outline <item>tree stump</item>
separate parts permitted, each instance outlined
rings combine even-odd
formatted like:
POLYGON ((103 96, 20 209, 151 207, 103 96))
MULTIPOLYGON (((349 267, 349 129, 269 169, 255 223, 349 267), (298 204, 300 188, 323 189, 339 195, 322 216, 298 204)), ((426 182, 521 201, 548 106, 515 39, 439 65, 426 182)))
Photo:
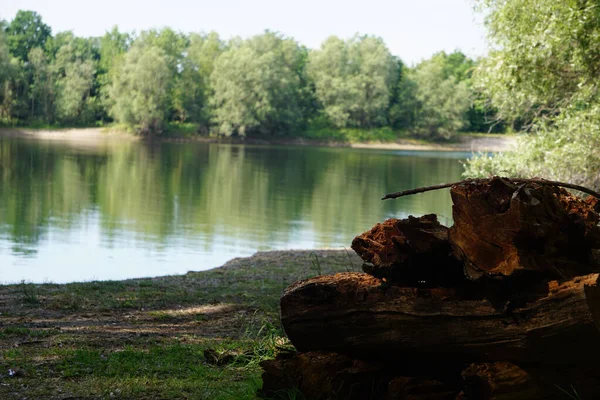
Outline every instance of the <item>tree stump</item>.
POLYGON ((508 277, 516 273, 532 272, 550 279, 567 279, 600 271, 598 265, 593 262, 592 250, 600 248, 600 217, 595 209, 597 199, 582 200, 557 187, 528 183, 518 185, 500 178, 493 178, 488 184, 474 183, 463 183, 451 187, 454 225, 449 229, 449 237, 456 257, 464 261, 466 274, 472 279, 488 276, 508 277))

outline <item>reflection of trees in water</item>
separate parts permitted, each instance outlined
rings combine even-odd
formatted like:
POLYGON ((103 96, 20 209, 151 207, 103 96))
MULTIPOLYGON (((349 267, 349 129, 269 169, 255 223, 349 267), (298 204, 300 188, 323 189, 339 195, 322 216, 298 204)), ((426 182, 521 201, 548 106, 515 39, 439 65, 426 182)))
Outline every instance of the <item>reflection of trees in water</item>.
MULTIPOLYGON (((85 190, 85 175, 80 174, 82 162, 88 164, 94 161, 64 152, 57 153, 56 148, 48 144, 40 143, 32 144, 27 142, 3 140, 0 145, 0 231, 16 243, 33 244, 39 241, 45 234, 51 220, 54 227, 67 230, 90 202, 88 194, 85 190)), ((16 248, 28 249, 18 245, 16 248)))
POLYGON ((344 242, 386 216, 436 212, 449 215, 450 199, 446 194, 422 195, 383 204, 379 199, 386 192, 454 180, 460 176, 461 166, 456 160, 403 157, 376 152, 335 149, 253 147, 210 144, 162 144, 123 142, 91 152, 76 150, 55 144, 0 140, 0 221, 2 233, 16 243, 34 244, 45 237, 48 230, 68 230, 77 224, 88 223, 98 216, 104 242, 110 244, 126 238, 135 238, 163 248, 172 240, 182 238, 210 250, 215 240, 254 243, 291 243, 299 229, 314 230, 318 242, 323 246, 344 242))

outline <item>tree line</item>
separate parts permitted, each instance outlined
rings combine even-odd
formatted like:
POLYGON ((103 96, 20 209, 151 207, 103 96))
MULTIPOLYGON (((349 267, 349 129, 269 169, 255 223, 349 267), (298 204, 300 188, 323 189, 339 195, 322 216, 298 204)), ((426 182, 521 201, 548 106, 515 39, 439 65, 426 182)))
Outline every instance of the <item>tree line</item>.
POLYGON ((117 122, 145 134, 158 134, 174 124, 189 124, 196 132, 225 135, 302 135, 308 131, 355 128, 359 130, 387 129, 427 138, 448 138, 459 131, 484 131, 503 128, 490 122, 493 111, 472 84, 472 75, 477 63, 459 51, 449 54, 441 52, 413 67, 408 66, 390 52, 381 38, 355 35, 347 41, 331 35, 317 50, 310 50, 288 37, 269 31, 247 39, 235 38, 225 42, 217 33, 181 33, 168 28, 144 31, 136 35, 119 31, 116 27, 101 37, 81 38, 70 32, 53 33, 38 13, 20 10, 13 20, 0 22, 0 123, 7 124, 91 125, 117 122))

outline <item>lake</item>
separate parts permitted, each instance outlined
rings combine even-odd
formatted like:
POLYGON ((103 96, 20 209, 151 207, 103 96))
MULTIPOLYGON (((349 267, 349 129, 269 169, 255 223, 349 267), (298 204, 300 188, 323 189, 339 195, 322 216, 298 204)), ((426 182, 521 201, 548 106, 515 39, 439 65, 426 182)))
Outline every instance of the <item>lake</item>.
POLYGON ((379 151, 338 148, 255 146, 199 143, 151 143, 131 141, 74 144, 65 142, 0 139, 0 282, 63 282, 118 279, 176 274, 218 267, 231 258, 251 255, 257 251, 283 249, 350 248, 352 238, 386 218, 437 213, 442 223, 451 224, 451 202, 448 190, 431 192, 384 202, 380 200, 384 193, 459 180, 462 170, 461 160, 470 157, 468 153, 379 151))

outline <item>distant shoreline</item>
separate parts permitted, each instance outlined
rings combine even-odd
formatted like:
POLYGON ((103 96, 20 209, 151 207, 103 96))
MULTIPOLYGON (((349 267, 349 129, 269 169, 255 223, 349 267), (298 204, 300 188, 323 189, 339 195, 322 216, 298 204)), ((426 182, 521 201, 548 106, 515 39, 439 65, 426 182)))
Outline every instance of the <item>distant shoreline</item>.
POLYGON ((477 135, 463 134, 458 136, 456 141, 449 143, 441 143, 420 141, 415 139, 400 139, 394 142, 372 142, 354 143, 316 140, 303 138, 275 138, 271 140, 251 138, 221 138, 204 136, 178 137, 159 137, 147 138, 133 135, 124 131, 108 128, 73 128, 52 130, 48 129, 14 128, 0 128, 0 138, 18 138, 36 140, 59 141, 91 144, 98 142, 121 140, 135 141, 144 140, 157 140, 167 142, 198 142, 232 144, 265 145, 281 145, 327 147, 341 147, 365 149, 411 151, 449 151, 478 152, 495 152, 510 151, 515 145, 517 140, 516 136, 502 135, 477 135))

